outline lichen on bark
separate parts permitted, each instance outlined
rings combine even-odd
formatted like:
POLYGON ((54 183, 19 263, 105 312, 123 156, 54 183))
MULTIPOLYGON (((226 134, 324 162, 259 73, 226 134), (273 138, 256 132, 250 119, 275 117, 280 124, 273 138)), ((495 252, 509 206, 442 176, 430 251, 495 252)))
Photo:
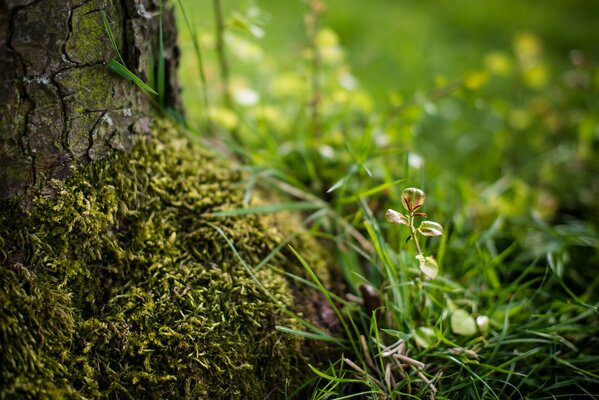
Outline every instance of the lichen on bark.
POLYGON ((165 6, 161 15, 159 2, 147 0, 27 0, 0 0, 0 134, 0 199, 27 198, 38 190, 47 189, 49 180, 67 178, 74 168, 84 167, 88 163, 108 156, 114 149, 127 151, 137 135, 148 133, 138 131, 144 124, 139 122, 151 113, 150 103, 144 94, 125 79, 120 79, 106 68, 106 63, 117 56, 107 35, 103 22, 103 14, 107 17, 113 35, 128 68, 144 80, 152 74, 148 60, 152 55, 157 60, 159 19, 163 19, 164 56, 167 72, 165 85, 167 106, 178 107, 178 91, 175 71, 178 60, 174 19, 172 8, 165 6))
MULTIPOLYGON (((244 188, 241 173, 205 149, 192 143, 164 121, 153 128, 154 137, 145 137, 130 154, 121 153, 113 159, 92 163, 66 181, 52 180, 53 196, 37 196, 27 212, 13 203, 4 202, 0 216, 0 350, 0 397, 39 398, 238 398, 255 399, 283 397, 287 378, 291 387, 300 381, 311 353, 300 338, 275 331, 276 324, 297 326, 261 288, 237 259, 214 225, 224 231, 242 258, 253 268, 290 233, 271 216, 213 217, 211 212, 242 207, 244 188)), ((318 319, 314 303, 317 296, 305 288, 301 289, 266 267, 256 272, 261 282, 275 298, 312 320, 318 319)), ((323 279, 328 277, 323 250, 309 237, 302 236, 295 241, 323 279)), ((299 274, 300 264, 283 250, 270 261, 279 267, 299 274)))

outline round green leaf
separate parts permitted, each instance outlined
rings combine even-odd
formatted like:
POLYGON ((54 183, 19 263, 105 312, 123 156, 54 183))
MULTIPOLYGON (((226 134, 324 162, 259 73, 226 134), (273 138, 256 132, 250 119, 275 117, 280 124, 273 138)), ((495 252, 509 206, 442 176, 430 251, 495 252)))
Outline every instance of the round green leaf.
POLYGON ((436 338, 435 333, 433 329, 429 327, 420 326, 413 331, 413 335, 415 342, 418 347, 424 348, 428 348, 435 342, 436 338))
POLYGON ((420 255, 415 256, 419 262, 419 267, 422 273, 429 278, 433 279, 437 276, 439 267, 437 263, 433 257, 429 256, 425 257, 420 255))
POLYGON ((443 228, 439 223, 432 221, 423 221, 418 229, 419 232, 424 236, 439 236, 443 234, 443 228))
POLYGON ((451 324, 452 330, 455 334, 464 336, 468 336, 473 335, 477 333, 477 325, 473 317, 466 311, 462 309, 459 309, 452 313, 451 320, 451 324))

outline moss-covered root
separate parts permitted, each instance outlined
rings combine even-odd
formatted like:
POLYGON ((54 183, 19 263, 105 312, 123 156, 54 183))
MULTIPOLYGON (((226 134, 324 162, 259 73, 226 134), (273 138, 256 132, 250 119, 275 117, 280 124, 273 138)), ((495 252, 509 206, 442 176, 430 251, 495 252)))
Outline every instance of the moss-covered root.
MULTIPOLYGON (((97 161, 67 181, 52 181, 53 195, 37 198, 26 215, 9 204, 3 204, 0 219, 0 398, 234 398, 255 399, 283 397, 286 379, 298 383, 306 361, 305 347, 299 338, 275 331, 275 324, 295 325, 249 275, 212 224, 223 230, 248 265, 255 265, 287 235, 267 218, 253 215, 236 218, 207 217, 208 212, 242 207, 243 190, 240 174, 201 147, 192 144, 164 122, 155 127, 155 137, 137 145, 131 154, 118 154, 109 162, 97 161)), ((292 284, 264 267, 257 274, 268 291, 283 303, 304 311, 312 309, 304 291, 292 290, 292 284)), ((312 264, 326 277, 320 250, 306 239, 312 264)), ((297 262, 280 255, 272 260, 280 267, 297 271, 297 262)))

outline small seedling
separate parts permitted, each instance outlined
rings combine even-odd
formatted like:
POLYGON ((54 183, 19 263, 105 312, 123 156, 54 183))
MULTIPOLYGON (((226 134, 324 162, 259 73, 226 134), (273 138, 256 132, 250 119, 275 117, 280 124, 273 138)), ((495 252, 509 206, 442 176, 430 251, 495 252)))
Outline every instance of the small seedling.
POLYGON ((422 251, 418 239, 418 235, 427 236, 439 236, 443 234, 443 228, 439 223, 427 220, 421 222, 420 226, 416 229, 414 223, 416 217, 428 217, 425 213, 419 211, 423 205, 425 200, 425 193, 421 190, 417 188, 407 188, 402 193, 402 204, 407 213, 403 214, 392 209, 388 209, 386 213, 386 218, 388 222, 396 224, 405 225, 410 229, 411 238, 415 245, 417 254, 416 258, 418 261, 421 272, 427 277, 432 279, 436 277, 438 273, 438 264, 432 256, 425 256, 422 251))

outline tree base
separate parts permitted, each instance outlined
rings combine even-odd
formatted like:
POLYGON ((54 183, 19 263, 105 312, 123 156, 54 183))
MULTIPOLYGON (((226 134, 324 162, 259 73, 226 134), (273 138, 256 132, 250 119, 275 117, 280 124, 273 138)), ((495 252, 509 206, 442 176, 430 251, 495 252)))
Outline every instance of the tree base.
MULTIPOLYGON (((244 188, 241 174, 200 146, 191 143, 170 124, 161 121, 154 128, 155 138, 145 138, 130 154, 120 153, 114 158, 90 164, 67 181, 51 181, 51 194, 37 197, 27 215, 16 205, 3 206, 0 215, 0 350, 0 397, 39 398, 232 398, 257 399, 282 397, 287 377, 291 386, 301 382, 307 359, 312 358, 301 338, 275 331, 275 325, 297 326, 261 288, 241 264, 214 225, 223 230, 247 264, 254 267, 290 233, 288 228, 281 228, 272 216, 212 217, 207 213, 242 207, 244 188)), ((312 320, 317 320, 318 296, 264 267, 255 273, 272 296, 312 320)), ((324 280, 328 277, 323 250, 309 237, 302 237, 297 246, 324 280)), ((293 273, 302 274, 298 262, 282 252, 270 262, 293 273)))

